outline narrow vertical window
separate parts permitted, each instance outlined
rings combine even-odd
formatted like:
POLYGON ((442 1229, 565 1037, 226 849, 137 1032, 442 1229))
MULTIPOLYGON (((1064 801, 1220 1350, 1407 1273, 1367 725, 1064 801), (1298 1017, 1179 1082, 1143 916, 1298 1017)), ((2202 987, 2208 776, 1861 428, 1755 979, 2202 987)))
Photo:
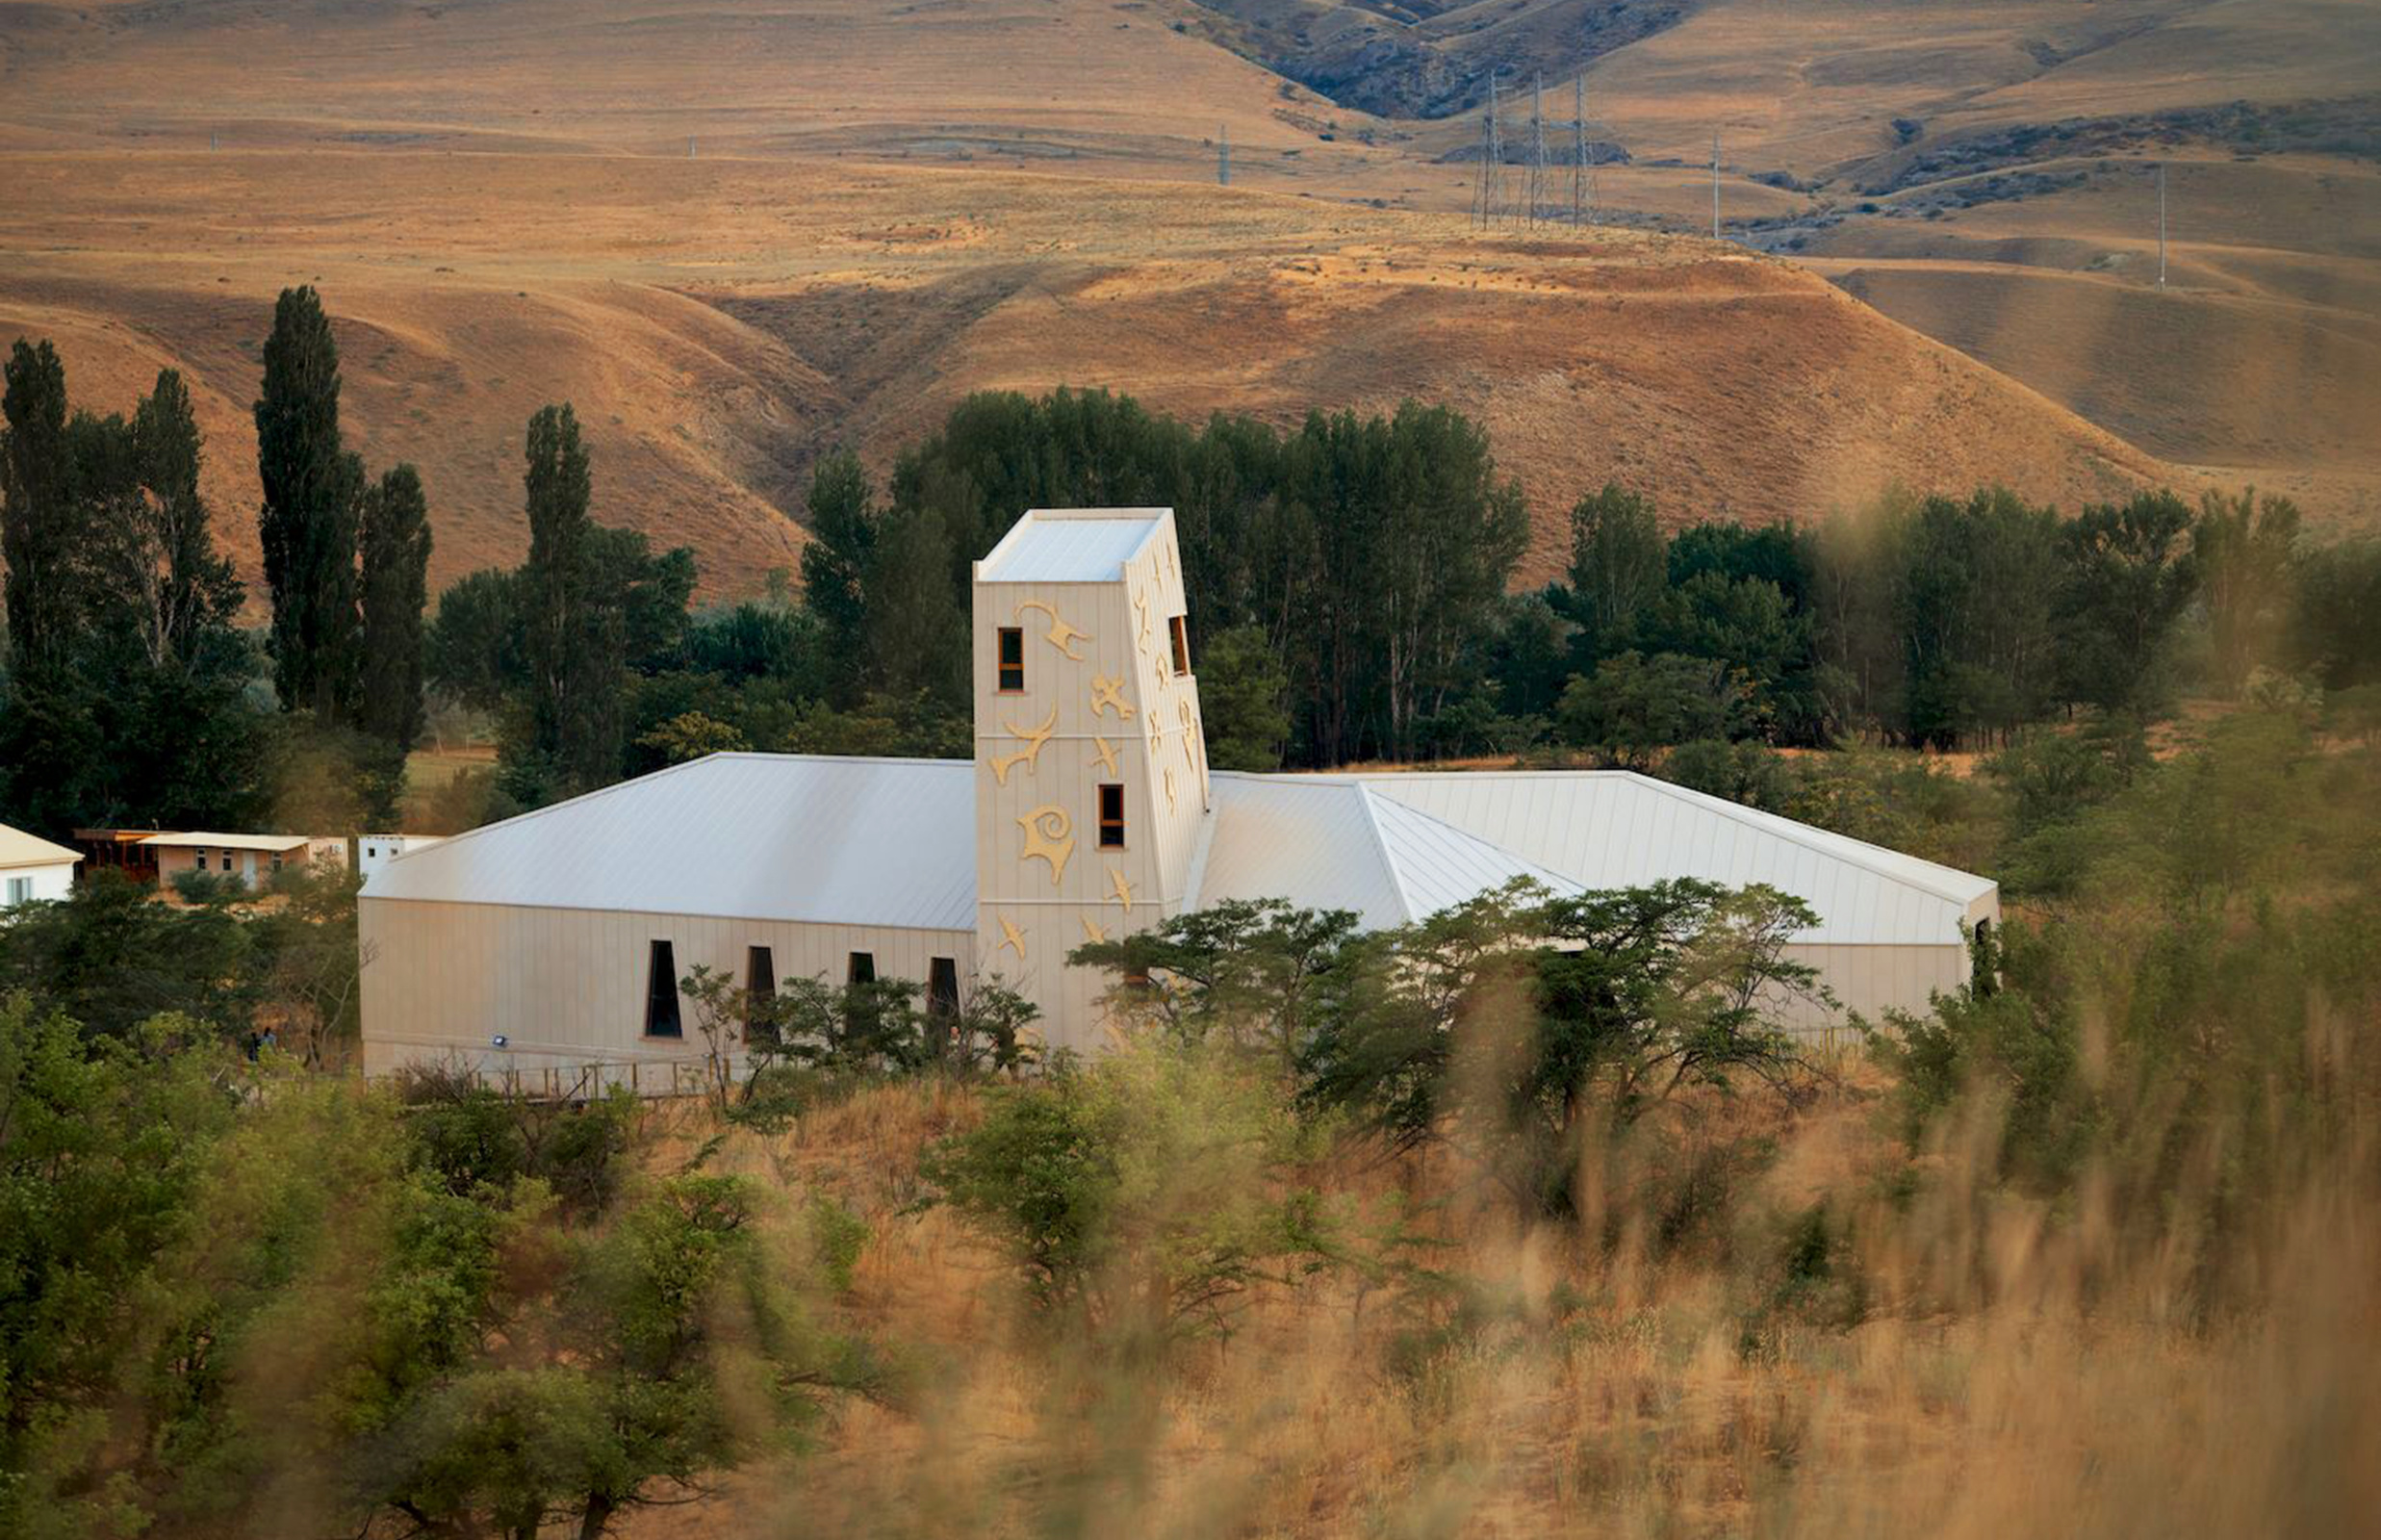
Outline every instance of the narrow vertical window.
POLYGON ((1187 677, 1190 672, 1190 665, 1187 635, 1187 617, 1177 615, 1170 618, 1168 623, 1173 672, 1176 677, 1187 677))
POLYGON ((847 984, 859 985, 873 983, 877 977, 872 953, 857 951, 849 954, 847 968, 847 984))
POLYGON ((675 1039, 682 1037, 673 942, 666 939, 652 939, 649 948, 649 970, 645 1016, 645 1036, 675 1039))
POLYGON ((1018 628, 1002 628, 997 631, 998 651, 998 690, 1003 693, 1021 693, 1025 689, 1023 630, 1018 628))
POLYGON ((1126 842, 1125 834, 1124 788, 1120 783, 1100 783, 1098 790, 1098 845, 1102 848, 1123 848, 1126 842))
POLYGON ((776 980, 772 949, 766 946, 749 946, 746 983, 747 1012, 744 1025, 748 1041, 757 1036, 774 1037, 774 1026, 768 1019, 770 1009, 774 1004, 776 980))
POLYGON ((946 1018, 957 1014, 959 1008, 959 986, 955 958, 936 957, 931 960, 927 1005, 930 1017, 946 1018))

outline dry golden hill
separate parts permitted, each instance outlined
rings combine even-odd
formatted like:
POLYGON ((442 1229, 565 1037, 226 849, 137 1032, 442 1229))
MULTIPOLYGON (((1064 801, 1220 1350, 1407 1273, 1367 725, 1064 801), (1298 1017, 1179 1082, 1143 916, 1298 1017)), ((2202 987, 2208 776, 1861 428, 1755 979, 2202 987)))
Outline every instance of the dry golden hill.
POLYGON ((1808 518, 1894 482, 1960 488, 1993 476, 2069 504, 2165 475, 2159 462, 1957 353, 1891 322, 1794 265, 1696 241, 1614 231, 1578 241, 1474 237, 1458 220, 1215 188, 755 161, 330 151, 139 156, 94 151, 10 157, 22 196, 0 208, 0 335, 52 334, 66 349, 78 400, 118 407, 165 362, 190 372, 203 402, 216 497, 247 559, 253 439, 246 421, 273 292, 290 281, 319 284, 341 331, 349 429, 370 461, 421 463, 438 518, 437 578, 519 555, 521 428, 538 403, 570 398, 592 430, 602 516, 696 546, 714 592, 751 589, 798 549, 790 519, 809 460, 835 442, 856 443, 881 467, 968 390, 1105 384, 1190 418, 1228 409, 1288 423, 1311 407, 1386 408, 1406 396, 1447 401, 1486 422, 1501 463, 1523 479, 1540 526, 1527 577, 1554 570, 1568 502, 1609 476, 1654 491, 1671 517, 1808 518))

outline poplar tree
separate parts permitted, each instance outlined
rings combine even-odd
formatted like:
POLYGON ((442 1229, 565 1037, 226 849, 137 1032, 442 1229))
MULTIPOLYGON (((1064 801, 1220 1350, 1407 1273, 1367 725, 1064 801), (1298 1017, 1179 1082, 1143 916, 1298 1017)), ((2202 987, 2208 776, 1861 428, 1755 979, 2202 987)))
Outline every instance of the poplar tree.
POLYGON ((77 630, 76 609, 80 586, 74 573, 80 519, 67 435, 67 395, 63 362, 47 339, 34 346, 19 338, 5 369, 5 452, 0 454, 0 552, 6 563, 5 596, 12 671, 21 682, 62 669, 77 630))
POLYGON ((357 506, 365 484, 361 462, 342 449, 339 416, 340 374, 336 345, 318 296, 309 286, 282 291, 266 348, 263 391, 254 408, 263 496, 259 526, 263 563, 272 606, 270 642, 276 687, 285 709, 309 709, 323 723, 351 723, 360 690, 361 646, 357 570, 357 506))
POLYGON ((400 464, 384 475, 364 498, 360 520, 362 665, 358 726, 399 753, 410 750, 423 730, 424 622, 427 567, 432 542, 424 494, 418 472, 409 464, 400 464))
POLYGON ((567 404, 543 408, 527 426, 525 487, 532 541, 520 590, 528 667, 532 745, 568 792, 603 785, 618 778, 622 751, 622 698, 626 685, 627 625, 622 606, 600 594, 595 579, 596 533, 590 513, 591 468, 574 410, 567 404))

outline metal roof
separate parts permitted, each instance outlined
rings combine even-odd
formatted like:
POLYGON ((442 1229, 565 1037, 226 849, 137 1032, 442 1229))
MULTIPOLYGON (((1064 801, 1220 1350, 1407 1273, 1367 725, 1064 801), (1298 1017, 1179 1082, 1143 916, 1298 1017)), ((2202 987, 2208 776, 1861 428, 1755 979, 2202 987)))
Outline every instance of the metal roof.
POLYGON ((1512 853, 1544 865, 1591 889, 1608 889, 1688 876, 1736 886, 1761 883, 1805 899, 1820 914, 1820 924, 1796 936, 1803 942, 1846 944, 1951 944, 1959 941, 1959 921, 1997 886, 1985 879, 1629 772, 1429 772, 1343 777, 1512 853))
MULTIPOLYGON (((1960 921, 1996 888, 1991 881, 1626 772, 1446 772, 1354 775, 1214 775, 1215 802, 1189 884, 1197 903, 1277 897, 1304 907, 1352 910, 1369 929, 1403 925, 1523 876, 1559 892, 1614 888, 1688 876, 1737 886, 1761 882, 1806 900, 1822 918, 1796 940, 1838 944, 1959 944, 1960 921)), ((713 756, 405 854, 368 881, 364 897, 670 913, 959 931, 975 929, 975 762, 737 754, 713 756)))
POLYGON ((1167 508, 1137 509, 1032 510, 1019 520, 978 566, 977 579, 987 582, 1079 582, 1117 580, 1123 564, 1136 556, 1170 512, 1167 508))
POLYGON ((78 852, 8 826, 0 825, 0 868, 16 868, 30 866, 43 866, 79 861, 82 858, 78 852))
POLYGON ((727 754, 696 760, 406 853, 368 880, 363 897, 966 931, 975 929, 975 809, 972 761, 727 754))
POLYGON ((1523 876, 1561 893, 1578 891, 1576 884, 1349 780, 1217 773, 1212 779, 1216 806, 1197 885, 1197 903, 1203 907, 1227 899, 1285 898, 1303 908, 1352 910, 1369 930, 1405 925, 1523 876))
POLYGON ((211 832, 160 833, 139 841, 141 845, 177 848, 217 848, 274 853, 284 853, 310 844, 310 836, 298 835, 237 834, 211 832))

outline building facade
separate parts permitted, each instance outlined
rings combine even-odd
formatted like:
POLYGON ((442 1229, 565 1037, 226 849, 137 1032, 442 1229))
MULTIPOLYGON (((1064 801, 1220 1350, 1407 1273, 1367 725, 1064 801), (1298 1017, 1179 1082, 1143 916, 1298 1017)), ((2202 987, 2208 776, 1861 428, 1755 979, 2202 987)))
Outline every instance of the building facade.
MULTIPOLYGON (((1071 949, 1227 899, 1281 898, 1305 908, 1350 910, 1367 929, 1401 926, 1521 877, 1567 893, 1690 876, 1738 886, 1760 882, 1805 899, 1822 917, 1791 948, 1819 969, 1845 1011, 1918 1010, 1968 977, 1970 934, 1999 914, 1992 882, 1623 771, 1249 775, 1209 771, 1190 622, 1168 509, 1032 511, 974 568, 974 756, 951 761, 738 754, 712 756, 411 852, 369 873, 359 905, 366 1071, 441 1061, 543 1087, 620 1080, 657 1090, 704 1048, 679 982, 697 966, 759 988, 791 980, 909 979, 935 1003, 996 980, 1035 1002, 1047 1043, 1090 1050, 1106 1040, 1105 975, 1065 962, 1071 949)), ((1802 1001, 1784 1008, 1795 1026, 1822 1028, 1836 1014, 1802 1001)))
POLYGON ((63 900, 70 894, 76 863, 82 859, 77 852, 7 826, 0 826, 0 911, 30 903, 63 900))

